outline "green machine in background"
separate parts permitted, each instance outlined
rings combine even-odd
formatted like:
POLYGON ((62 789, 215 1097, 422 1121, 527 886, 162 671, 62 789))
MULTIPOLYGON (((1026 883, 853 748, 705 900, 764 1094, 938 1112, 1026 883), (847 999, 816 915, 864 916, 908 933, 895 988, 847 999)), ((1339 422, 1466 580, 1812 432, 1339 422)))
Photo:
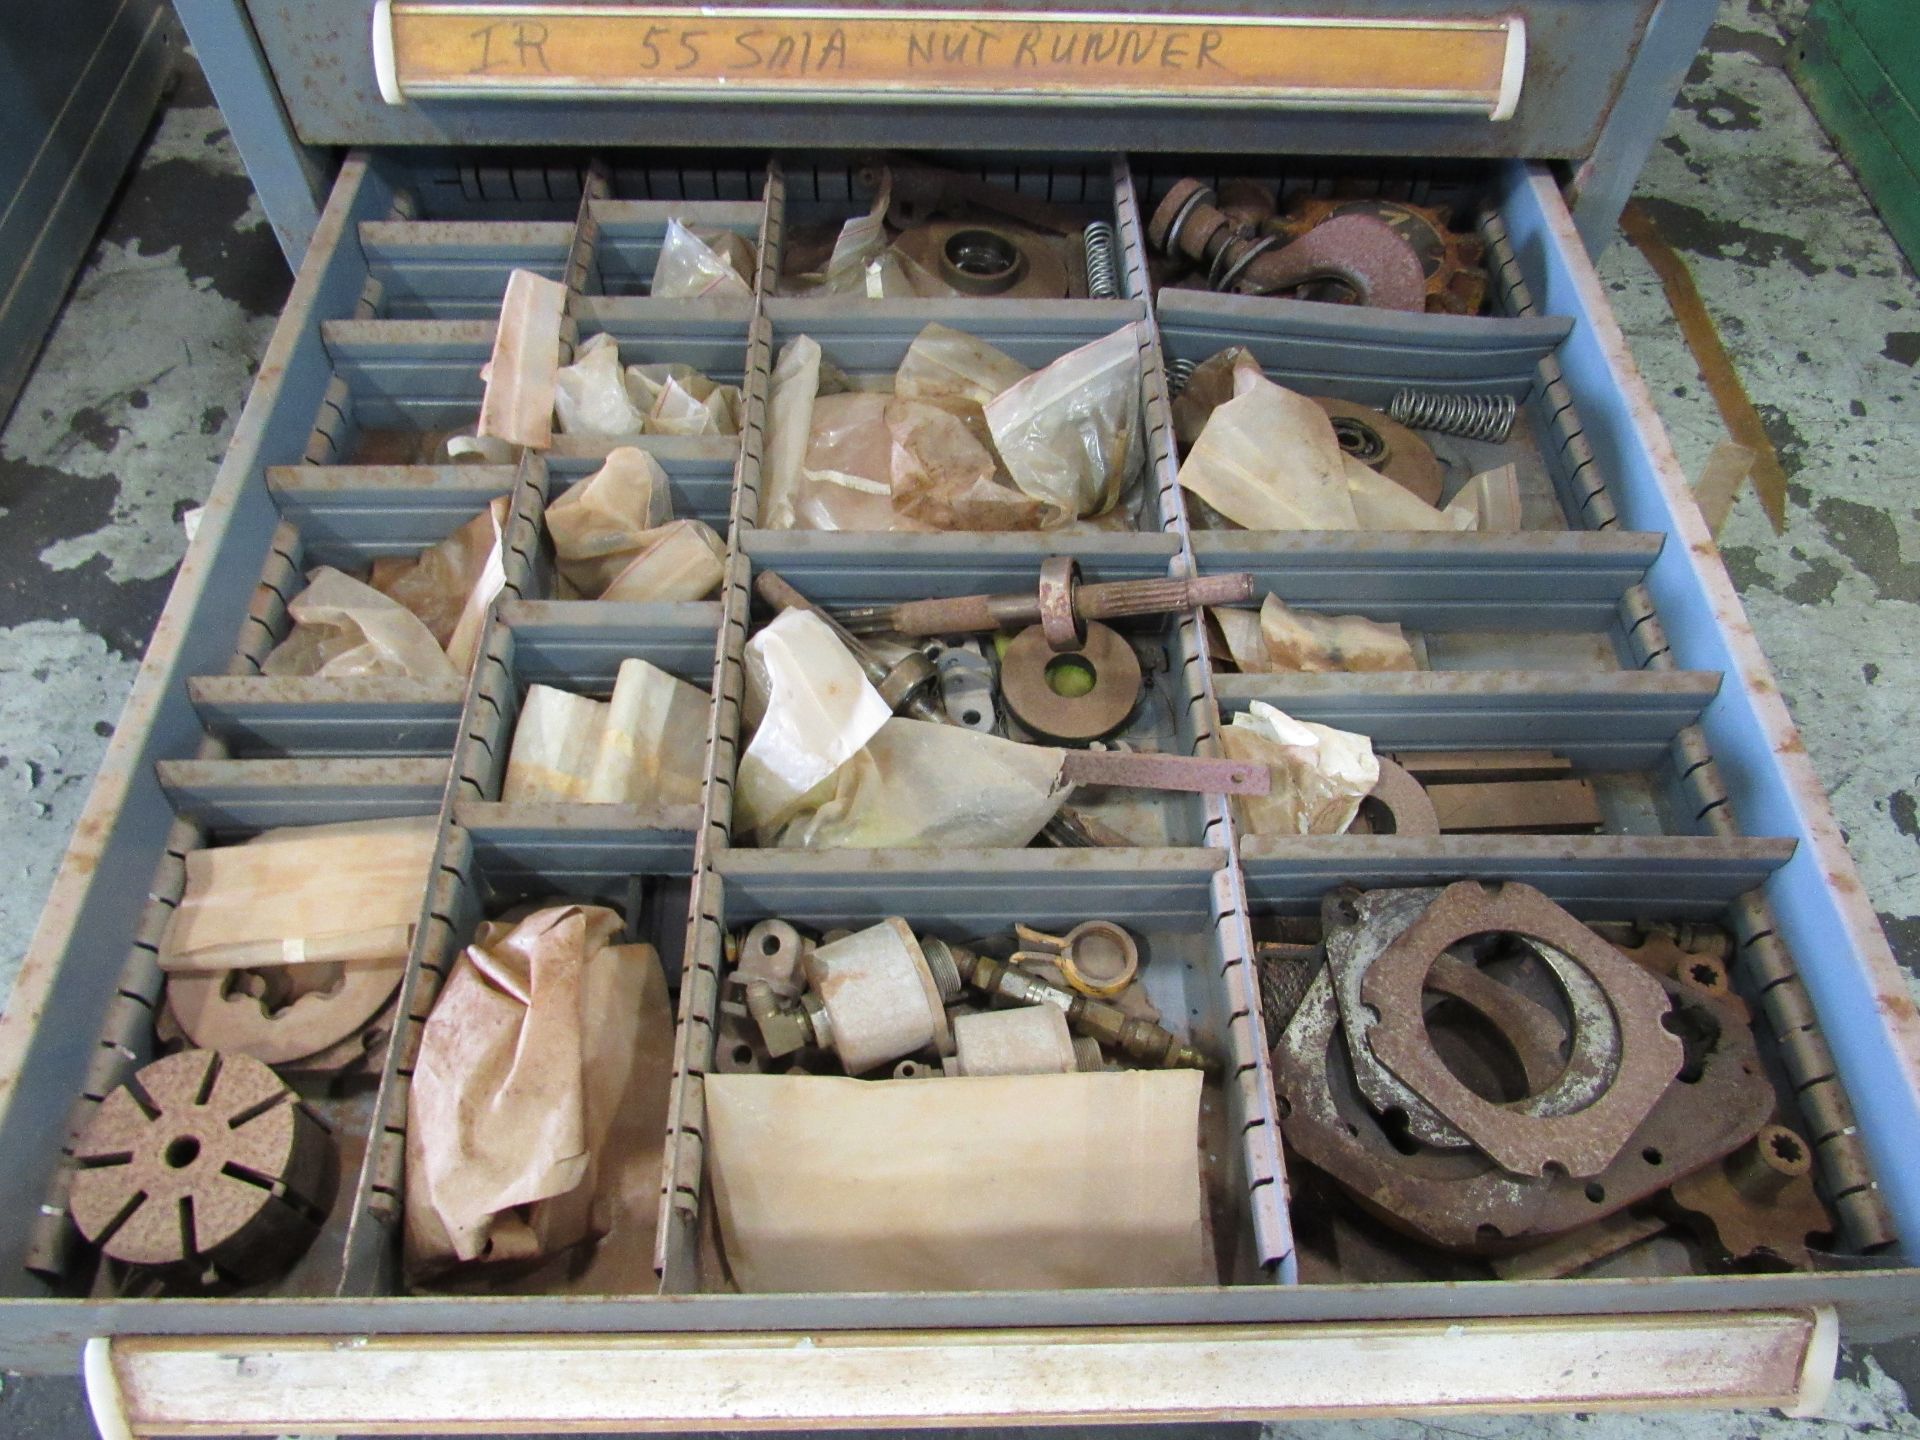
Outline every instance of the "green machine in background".
POLYGON ((1914 27, 1912 0, 1814 0, 1789 65, 1804 95, 1857 175, 1910 261, 1920 268, 1920 31, 1914 27))

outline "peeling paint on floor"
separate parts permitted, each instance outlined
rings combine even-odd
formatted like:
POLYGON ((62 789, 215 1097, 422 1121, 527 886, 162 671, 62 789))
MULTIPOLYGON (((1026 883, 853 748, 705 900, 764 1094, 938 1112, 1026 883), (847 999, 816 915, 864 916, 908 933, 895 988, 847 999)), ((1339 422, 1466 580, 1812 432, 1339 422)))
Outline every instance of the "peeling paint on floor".
MULTIPOLYGON (((1920 766, 1912 736, 1920 695, 1920 287, 1781 69, 1805 0, 1728 0, 1638 187, 1638 198, 1690 264, 1790 477, 1788 529, 1776 538, 1751 494, 1741 496, 1722 535, 1724 551, 1896 950, 1911 967, 1920 965, 1920 766)), ((0 767, 0 993, 4 995, 185 544, 177 519, 208 490, 289 280, 230 139, 197 74, 185 75, 64 311, 0 449, 0 767)), ((1899 1380, 1920 1373, 1903 1345, 1846 1357, 1825 1421, 1798 1421, 1767 1414, 1511 1417, 1264 1426, 1266 1440, 1395 1440, 1415 1436, 1619 1440, 1645 1435, 1813 1440, 1846 1434, 1920 1435, 1899 1380)), ((1599 268, 1688 472, 1697 473, 1723 431, 1650 269, 1630 246, 1616 242, 1599 268)), ((50 1380, 0 1388, 0 1432, 64 1440, 90 1433, 72 1381, 50 1380)), ((1206 1426, 1208 1435, 1251 1437, 1261 1426, 1206 1426)))
POLYGON ((8 989, 185 547, 180 517, 208 491, 291 280, 220 114, 196 71, 183 76, 78 280, 0 439, 0 863, 0 995, 8 989))

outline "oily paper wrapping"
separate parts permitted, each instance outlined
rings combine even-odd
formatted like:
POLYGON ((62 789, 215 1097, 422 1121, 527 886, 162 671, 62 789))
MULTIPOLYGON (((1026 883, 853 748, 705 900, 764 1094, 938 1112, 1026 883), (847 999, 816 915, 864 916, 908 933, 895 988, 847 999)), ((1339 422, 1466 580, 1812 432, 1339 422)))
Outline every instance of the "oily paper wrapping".
POLYGON ((484 922, 462 954, 425 1025, 408 1101, 405 1250, 409 1276, 418 1280, 462 1262, 529 1262, 592 1239, 602 1241, 593 1263, 626 1277, 625 1289, 649 1289, 672 1054, 672 1013, 658 956, 650 945, 612 945, 621 917, 605 907, 568 905, 534 911, 516 922, 484 922))
POLYGON ((408 951, 424 898, 437 832, 436 818, 426 817, 274 828, 238 845, 205 848, 187 854, 185 894, 170 918, 160 948, 160 966, 171 971, 246 968, 262 965, 385 960, 408 951))
POLYGON ((422 620, 397 601, 333 567, 320 566, 307 573, 307 585, 287 605, 294 629, 262 660, 261 673, 273 676, 341 678, 354 677, 402 677, 428 682, 456 680, 458 675, 440 644, 422 620))
POLYGON ((1204 1224, 1198 1129, 1202 1075, 1189 1069, 869 1082, 832 1077, 709 1074, 705 1079, 709 1169, 725 1261, 746 1292, 1026 1289, 1217 1284, 1204 1224))

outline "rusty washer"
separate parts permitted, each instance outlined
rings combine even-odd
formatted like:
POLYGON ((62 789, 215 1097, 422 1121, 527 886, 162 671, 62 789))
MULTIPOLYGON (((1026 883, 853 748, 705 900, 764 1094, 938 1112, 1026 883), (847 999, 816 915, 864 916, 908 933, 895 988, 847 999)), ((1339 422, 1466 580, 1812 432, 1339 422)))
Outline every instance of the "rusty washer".
POLYGON ((1001 661, 1000 680, 1002 698, 1013 717, 1037 736, 1062 743, 1083 744, 1109 736, 1123 726, 1140 698, 1143 676, 1137 655, 1123 637, 1104 624, 1088 623, 1085 645, 1065 652, 1055 650, 1042 626, 1031 626, 1012 639, 1001 661), (1092 673, 1091 688, 1076 696, 1063 695, 1054 687, 1053 676, 1060 669, 1084 668, 1092 673))
POLYGON ((315 1236, 331 1204, 336 1177, 335 1149, 329 1132, 265 1064, 246 1056, 191 1049, 150 1064, 103 1102, 77 1145, 69 1208, 80 1233, 112 1259, 135 1266, 189 1268, 196 1277, 241 1282, 266 1279, 287 1269, 315 1236))

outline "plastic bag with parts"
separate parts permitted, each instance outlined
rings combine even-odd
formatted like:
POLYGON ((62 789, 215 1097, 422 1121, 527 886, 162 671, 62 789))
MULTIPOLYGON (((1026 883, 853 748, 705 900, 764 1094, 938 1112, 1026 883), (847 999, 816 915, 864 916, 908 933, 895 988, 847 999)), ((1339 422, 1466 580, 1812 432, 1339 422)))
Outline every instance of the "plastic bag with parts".
POLYGON ((670 218, 648 291, 652 298, 752 300, 755 257, 754 246, 737 232, 724 228, 690 227, 677 218, 670 218))
POLYGON ((643 434, 645 415, 630 399, 615 337, 604 332, 588 338, 577 348, 574 361, 556 371, 554 404, 558 430, 565 434, 587 439, 616 440, 643 434))
POLYGON ((553 540, 559 574, 579 596, 595 597, 647 547, 649 535, 672 518, 668 476, 652 456, 631 446, 611 450, 599 471, 572 486, 545 508, 546 527, 553 540))
POLYGON ((1104 514, 1115 507, 1130 480, 1143 469, 1145 448, 1141 422, 1140 325, 1135 323, 1071 352, 999 393, 983 407, 993 442, 1015 486, 1048 506, 1050 526, 1104 514))
POLYGON ((702 521, 692 518, 673 520, 641 537, 642 549, 611 581, 598 598, 605 601, 686 602, 706 599, 716 592, 724 579, 726 546, 716 532, 702 521))
POLYGON ((766 842, 806 801, 809 793, 847 762, 889 720, 891 712, 840 640, 820 617, 804 610, 787 610, 757 632, 745 645, 746 683, 744 715, 754 732, 740 759, 735 786, 735 824, 766 842))

